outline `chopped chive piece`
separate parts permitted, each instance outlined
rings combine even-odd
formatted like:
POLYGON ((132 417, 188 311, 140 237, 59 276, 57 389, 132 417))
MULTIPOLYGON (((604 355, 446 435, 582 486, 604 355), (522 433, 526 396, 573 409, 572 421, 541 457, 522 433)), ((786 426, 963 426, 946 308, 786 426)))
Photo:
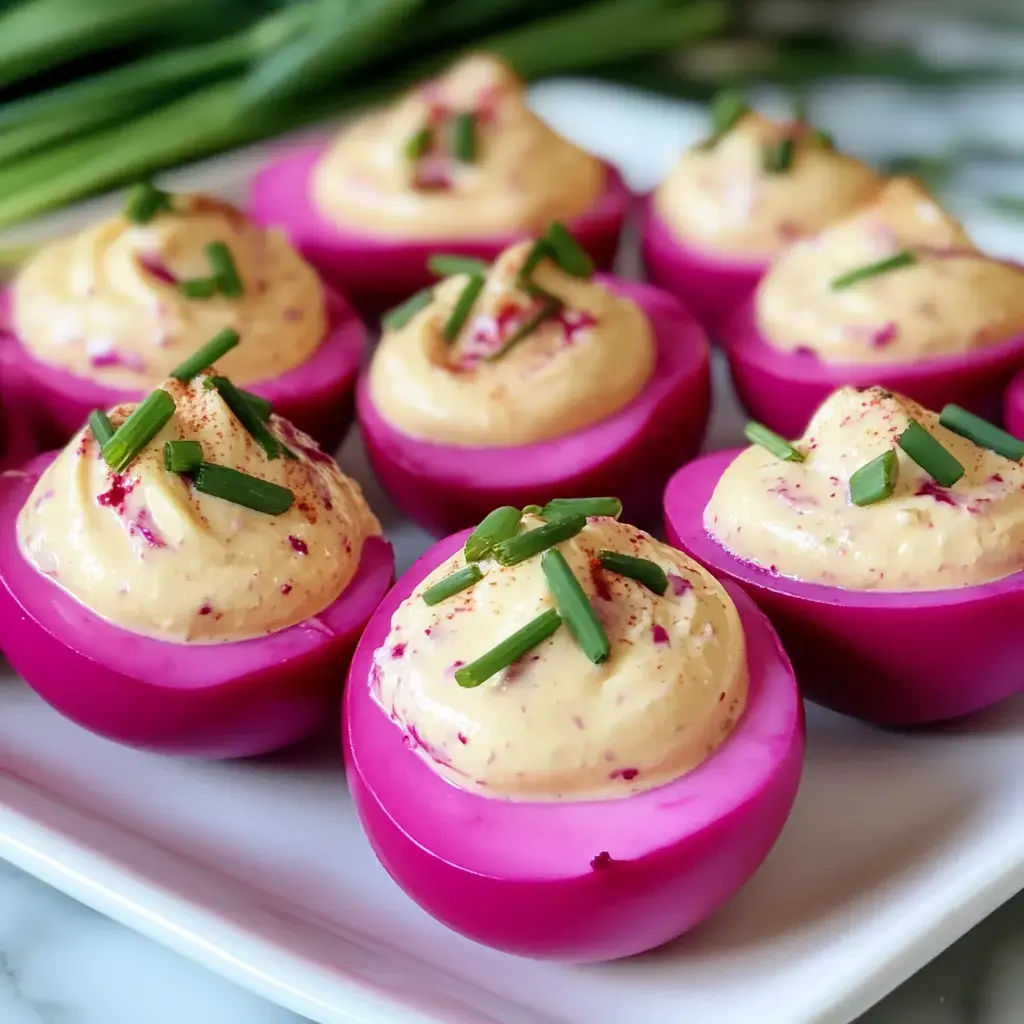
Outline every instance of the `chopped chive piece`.
POLYGON ((256 410, 234 384, 226 377, 218 376, 212 378, 212 385, 244 428, 263 449, 270 461, 280 457, 283 447, 281 443, 271 432, 256 410))
POLYGON ((433 133, 431 127, 423 127, 408 138, 404 147, 405 157, 412 162, 416 162, 429 150, 433 140, 433 133))
POLYGON ((669 584, 666 572, 656 563, 648 559, 631 556, 608 550, 602 550, 598 556, 601 566, 618 575, 635 580, 660 597, 665 595, 669 584))
POLYGON ((489 264, 485 260, 455 254, 437 253, 430 256, 427 262, 428 270, 441 277, 446 277, 461 274, 466 274, 474 276, 485 275, 489 268, 489 264))
POLYGON ((533 242, 518 273, 518 279, 520 283, 529 281, 533 272, 539 264, 541 260, 552 255, 546 237, 540 237, 533 242))
POLYGON ((830 283, 830 288, 834 291, 843 290, 859 282, 916 263, 916 257, 911 251, 903 250, 885 259, 856 268, 833 279, 830 283))
POLYGON ((850 499, 855 505, 866 506, 879 502, 891 496, 896 486, 898 475, 898 458, 894 450, 889 450, 859 468, 851 476, 849 482, 850 499))
POLYGON ((486 282, 482 276, 472 276, 465 285, 450 315, 443 328, 443 333, 446 341, 451 342, 455 340, 468 318, 486 282))
POLYGON ((171 376, 178 380, 186 382, 191 380, 200 373, 211 366, 239 343, 240 339, 239 333, 229 328, 224 328, 213 338, 171 371, 171 376))
POLYGON ((831 150, 835 148, 835 141, 832 134, 824 130, 815 128, 812 132, 810 137, 813 142, 822 148, 827 150, 831 150))
POLYGON ((607 634, 590 601, 562 554, 556 549, 550 549, 541 556, 541 566, 555 601, 556 607, 563 620, 589 660, 595 664, 600 664, 607 660, 610 652, 610 644, 607 634))
POLYGON ((1024 442, 983 419, 954 404, 947 404, 942 410, 939 422, 943 427, 973 442, 977 445, 995 452, 1013 461, 1024 459, 1024 442))
POLYGON ((491 555, 496 545, 516 535, 521 517, 519 510, 509 506, 504 506, 495 509, 487 515, 473 531, 466 542, 464 550, 465 558, 471 562, 480 560, 491 555))
POLYGON ((135 223, 142 224, 148 223, 158 213, 172 211, 171 195, 153 186, 150 182, 141 182, 134 186, 125 205, 124 214, 127 219, 135 223))
POLYGON ((562 618, 555 609, 550 609, 535 618, 484 654, 455 672, 455 679, 459 686, 466 688, 477 687, 497 673, 508 667, 554 634, 562 624, 562 618))
POLYGON ((105 411, 101 409, 96 409, 89 413, 87 422, 95 439, 101 448, 114 435, 115 431, 105 411))
POLYGON ((463 112, 455 116, 453 124, 453 153, 458 162, 468 164, 474 163, 477 157, 477 116, 471 112, 463 112))
POLYGON ((270 515, 280 515, 288 511, 294 500, 294 494, 290 489, 225 466, 204 462, 199 467, 193 484, 197 491, 270 515))
POLYGON ((744 435, 751 443, 759 445, 778 457, 787 461, 803 462, 805 456, 780 436, 763 425, 755 421, 749 421, 744 429, 744 435))
POLYGON ((949 487, 956 483, 964 474, 964 468, 958 460, 916 420, 911 420, 908 426, 898 438, 897 443, 916 464, 935 479, 942 486, 949 487))
POLYGON ((223 242, 217 241, 206 244, 205 250, 210 261, 218 287, 222 295, 229 298, 238 298, 244 294, 244 288, 229 247, 223 242))
POLYGON ((622 502, 616 497, 598 497, 596 498, 562 499, 553 499, 544 506, 541 514, 543 518, 550 521, 576 515, 591 516, 606 516, 618 519, 622 512, 622 502))
POLYGON ((101 448, 104 460, 115 473, 123 472, 171 418, 175 410, 174 400, 169 393, 161 389, 157 389, 148 395, 135 409, 101 448))
POLYGON ((543 512, 542 506, 534 504, 531 504, 524 507, 522 511, 523 516, 528 514, 540 516, 543 512))
POLYGON ((712 135, 707 144, 708 148, 712 148, 723 137, 730 132, 743 115, 747 112, 748 108, 742 93, 736 90, 724 90, 716 94, 711 101, 712 135))
POLYGON ((786 137, 765 146, 762 151, 762 168, 765 173, 772 174, 778 174, 788 172, 792 166, 795 149, 793 139, 786 137))
POLYGON ((400 329, 408 324, 414 316, 431 303, 433 296, 433 288, 424 288, 413 295, 403 303, 393 308, 382 316, 382 325, 386 330, 400 329))
POLYGON ((218 286, 217 277, 207 277, 184 280, 178 283, 178 289, 185 297, 198 299, 211 297, 216 293, 218 286))
POLYGON ((504 566, 515 565, 575 536, 586 526, 586 517, 579 515, 559 520, 504 540, 495 546, 494 555, 498 562, 504 566))
POLYGON ((203 451, 200 442, 192 440, 165 441, 164 450, 164 466, 167 471, 177 473, 191 473, 196 471, 203 461, 203 451))
POLYGON ((245 399, 262 421, 266 422, 272 413, 273 409, 272 402, 258 395, 243 389, 238 389, 239 392, 245 399))
POLYGON ((594 272, 594 265, 590 257, 560 221, 552 221, 546 233, 546 241, 552 257, 566 273, 579 278, 590 278, 594 272))
POLYGON ((481 580, 484 574, 476 563, 471 563, 428 588, 423 595, 424 602, 429 606, 434 606, 470 587, 481 580))
POLYGON ((546 321, 556 315, 563 305, 557 298, 552 297, 544 303, 541 309, 525 322, 512 334, 498 350, 485 357, 485 362, 495 362, 504 357, 509 351, 534 332, 546 321))

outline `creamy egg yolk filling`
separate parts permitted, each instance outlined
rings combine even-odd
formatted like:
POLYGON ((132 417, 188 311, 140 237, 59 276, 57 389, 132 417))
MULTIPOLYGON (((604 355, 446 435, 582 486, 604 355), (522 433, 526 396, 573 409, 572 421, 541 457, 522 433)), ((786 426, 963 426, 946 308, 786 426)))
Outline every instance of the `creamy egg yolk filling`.
POLYGON ((803 437, 774 451, 758 443, 742 452, 724 471, 703 514, 706 531, 734 555, 778 574, 803 581, 857 590, 928 591, 976 585, 1003 578, 1024 568, 1024 443, 950 405, 939 416, 910 400, 877 387, 861 390, 847 387, 835 392, 814 415, 803 437))
POLYGON ((756 292, 756 318, 762 334, 771 345, 786 352, 804 352, 827 362, 894 364, 955 355, 988 348, 1024 332, 1024 269, 988 256, 976 248, 962 228, 920 185, 909 179, 893 179, 875 198, 812 237, 795 243, 777 258, 756 292))
MULTIPOLYGON (((448 445, 503 447, 519 446, 561 437, 610 417, 636 398, 650 380, 656 361, 656 346, 650 322, 638 305, 574 265, 572 274, 547 255, 535 262, 535 243, 525 242, 510 247, 492 266, 450 276, 420 298, 419 307, 386 330, 370 366, 369 383, 374 406, 392 426, 411 437, 448 445)), ((577 247, 574 255, 587 259, 577 247)))
POLYGON ((475 53, 459 62, 442 75, 412 90, 392 105, 364 116, 342 132, 317 163, 311 182, 311 200, 324 216, 335 223, 374 235, 414 238, 466 238, 539 231, 552 219, 571 219, 591 209, 605 191, 607 174, 603 162, 564 139, 528 108, 523 82, 496 56, 475 53))
POLYGON ((880 178, 869 166, 835 149, 830 138, 802 121, 777 122, 750 110, 738 111, 738 117, 708 140, 684 153, 653 195, 654 208, 661 219, 678 238, 712 252, 755 259, 769 259, 795 239, 813 233, 867 199, 879 188, 880 178))
MULTIPOLYGON (((314 442, 286 421, 271 415, 259 442, 241 423, 215 382, 224 380, 212 369, 186 381, 167 379, 161 387, 166 414, 158 431, 122 471, 111 468, 98 441, 96 412, 43 473, 17 517, 17 538, 22 555, 39 571, 98 616, 127 631, 171 642, 220 643, 262 636, 310 619, 337 600, 355 575, 366 538, 382 533, 360 490, 314 442), (168 471, 166 444, 201 455, 202 465, 194 474, 168 471), (240 503, 252 489, 281 501, 263 511, 240 503), (227 474, 234 491, 212 486, 227 474)), ((116 432, 137 408, 131 404, 110 409, 107 426, 116 432)))
POLYGON ((144 219, 132 219, 132 203, 123 214, 100 222, 71 237, 45 245, 23 268, 13 284, 14 329, 28 353, 42 362, 110 386, 144 390, 164 379, 178 363, 219 331, 230 327, 245 337, 246 344, 226 357, 220 368, 240 384, 275 378, 310 359, 325 336, 326 324, 323 288, 315 272, 279 233, 258 227, 232 205, 207 195, 166 195, 164 201, 144 219))
POLYGON ((473 541, 431 572, 395 612, 386 642, 375 652, 372 686, 375 699, 434 770, 456 786, 484 796, 520 800, 594 800, 629 796, 663 784, 699 766, 728 736, 745 707, 748 683, 744 637, 737 610, 721 585, 688 556, 607 515, 575 515, 570 500, 555 515, 550 507, 506 510, 504 541, 474 552, 473 541), (538 628, 526 645, 509 652, 508 643, 538 628), (538 540, 555 528, 557 543, 538 540), (565 595, 576 587, 577 604, 565 595), (523 558, 523 543, 534 553, 523 558))

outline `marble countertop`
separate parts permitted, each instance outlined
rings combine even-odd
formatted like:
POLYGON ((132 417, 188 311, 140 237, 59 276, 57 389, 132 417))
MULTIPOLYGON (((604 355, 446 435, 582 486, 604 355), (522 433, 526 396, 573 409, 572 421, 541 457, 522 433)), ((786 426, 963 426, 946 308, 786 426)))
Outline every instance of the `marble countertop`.
MULTIPOLYGON (((10 866, 0 863, 0 1024, 294 1024, 302 1019, 253 995, 95 913, 10 866)), ((1024 220, 994 214, 985 198, 994 194, 1024 194, 1019 150, 1024 149, 1024 85, 974 85, 936 91, 866 82, 829 84, 811 95, 811 115, 834 130, 843 144, 880 162, 916 150, 928 153, 958 151, 964 154, 947 180, 943 198, 966 219, 978 242, 1004 255, 1024 256, 1024 220)), ((1024 1019, 1024 897, 1021 893, 863 1017, 857 1024, 1017 1024, 1024 1019)), ((924 27, 910 22, 924 50, 944 50, 954 60, 970 48, 1020 63, 1023 45, 991 47, 992 38, 935 20, 924 27)), ((907 25, 892 17, 888 31, 907 34, 907 25)), ((666 137, 666 152, 676 151, 681 140, 666 137)), ((785 101, 768 95, 767 106, 785 101)), ((586 142, 585 125, 577 134, 586 142)), ((680 139, 690 130, 682 123, 680 139)))

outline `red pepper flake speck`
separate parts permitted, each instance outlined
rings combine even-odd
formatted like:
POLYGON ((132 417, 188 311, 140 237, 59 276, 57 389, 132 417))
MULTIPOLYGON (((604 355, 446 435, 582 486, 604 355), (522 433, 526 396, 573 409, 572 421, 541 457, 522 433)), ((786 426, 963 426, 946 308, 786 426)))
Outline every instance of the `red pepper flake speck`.
POLYGON ((284 583, 280 588, 280 593, 283 595, 287 595, 291 592, 293 588, 290 583, 284 583))
POLYGON ((669 644, 669 636, 665 628, 660 624, 654 624, 652 627, 652 636, 655 644, 669 644))
POLYGON ((461 732, 457 733, 457 737, 460 743, 464 745, 468 744, 468 738, 461 732))
POLYGON ((391 649, 390 654, 393 659, 397 659, 403 657, 406 649, 406 642, 401 642, 394 645, 391 649))
POLYGON ((212 611, 212 606, 208 603, 204 603, 198 610, 198 614, 201 616, 209 615, 212 611))
POLYGON ((590 860, 590 866, 592 870, 603 870, 611 867, 615 862, 611 857, 608 851, 602 851, 590 860))
POLYGON ((125 477, 120 474, 111 474, 111 485, 109 490, 97 496, 97 503, 102 506, 112 508, 119 514, 123 514, 126 497, 134 487, 134 482, 126 483, 125 477))
POLYGON ((626 781, 632 781, 639 773, 638 769, 630 767, 631 768, 618 769, 612 772, 608 777, 613 779, 620 778, 626 781))
POLYGON ((304 555, 308 554, 308 548, 304 540, 293 535, 289 535, 288 539, 291 546, 294 551, 299 554, 304 555))

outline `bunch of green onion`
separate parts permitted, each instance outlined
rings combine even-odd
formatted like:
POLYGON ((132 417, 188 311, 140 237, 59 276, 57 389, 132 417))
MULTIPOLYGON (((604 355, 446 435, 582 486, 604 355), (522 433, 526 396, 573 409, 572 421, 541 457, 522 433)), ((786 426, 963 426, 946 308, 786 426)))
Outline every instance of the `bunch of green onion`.
POLYGON ((469 48, 503 53, 526 77, 587 70, 675 48, 722 30, 732 0, 477 0, 25 0, 0 2, 0 229, 77 199, 150 175, 192 159, 280 133, 334 113, 377 100, 444 65, 469 48))

